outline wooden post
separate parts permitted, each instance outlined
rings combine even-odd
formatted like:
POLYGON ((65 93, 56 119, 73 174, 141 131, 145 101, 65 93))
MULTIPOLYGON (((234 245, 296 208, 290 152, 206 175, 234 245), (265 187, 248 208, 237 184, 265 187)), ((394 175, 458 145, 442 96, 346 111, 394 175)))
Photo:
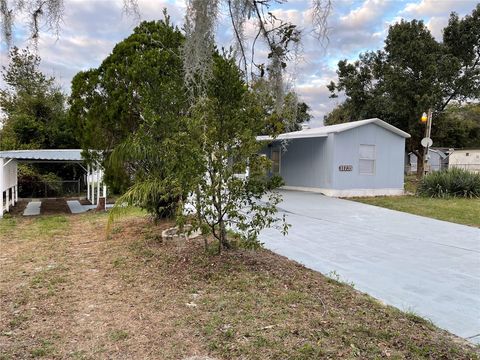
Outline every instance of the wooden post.
MULTIPOLYGON (((426 138, 430 138, 431 134, 432 118, 432 110, 433 109, 429 108, 427 118, 426 130, 425 135, 426 138)), ((428 174, 429 171, 428 166, 429 148, 428 144, 425 148, 424 152, 423 167, 423 171, 424 175, 428 174)))

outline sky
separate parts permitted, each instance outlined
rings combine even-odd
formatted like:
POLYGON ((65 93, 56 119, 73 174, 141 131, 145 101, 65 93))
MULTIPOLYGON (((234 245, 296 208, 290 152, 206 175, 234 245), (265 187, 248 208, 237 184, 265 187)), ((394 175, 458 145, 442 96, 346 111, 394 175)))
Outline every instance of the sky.
MULTIPOLYGON (((276 6, 273 11, 277 17, 290 20, 303 30, 303 41, 300 55, 296 61, 289 66, 290 78, 301 100, 306 102, 311 108, 312 119, 310 126, 315 127, 323 125, 323 116, 329 113, 343 98, 331 99, 326 84, 336 80, 336 68, 338 61, 344 59, 355 60, 361 52, 382 49, 389 26, 403 19, 409 20, 416 19, 423 20, 435 37, 441 41, 442 30, 448 22, 449 15, 453 10, 461 16, 471 13, 478 1, 474 0, 333 0, 333 10, 329 20, 329 43, 325 49, 310 33, 310 0, 288 0, 288 2, 276 6)), ((65 0, 65 9, 61 31, 59 37, 43 28, 38 46, 38 52, 42 60, 41 69, 47 74, 55 77, 62 86, 65 92, 69 93, 71 79, 77 72, 99 66, 103 59, 110 54, 115 44, 129 35, 138 22, 137 18, 128 15, 123 12, 123 0, 65 0)), ((182 26, 185 9, 185 0, 138 0, 141 20, 155 20, 163 18, 162 10, 166 8, 174 24, 182 26)), ((217 25, 217 43, 227 47, 232 44, 233 34, 224 15, 217 25)), ((14 44, 20 48, 28 45, 28 31, 22 26, 21 17, 14 30, 14 44)), ((0 47, 0 60, 2 65, 8 65, 7 49, 3 41, 0 47)))

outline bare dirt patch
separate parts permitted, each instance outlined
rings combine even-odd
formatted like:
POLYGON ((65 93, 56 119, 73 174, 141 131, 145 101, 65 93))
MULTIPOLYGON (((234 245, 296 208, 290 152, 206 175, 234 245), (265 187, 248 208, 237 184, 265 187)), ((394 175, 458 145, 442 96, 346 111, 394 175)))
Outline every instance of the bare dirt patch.
POLYGON ((42 204, 41 207, 41 215, 65 214, 71 214, 70 210, 64 198, 59 198, 57 199, 41 199, 42 204))
POLYGON ((22 215, 29 201, 20 199, 13 207, 10 207, 9 212, 12 216, 15 216, 22 215))
POLYGON ((474 348, 420 318, 383 305, 368 296, 268 251, 256 252, 237 250, 217 256, 205 254, 202 240, 161 242, 160 231, 172 225, 167 223, 153 225, 144 217, 131 215, 115 224, 107 237, 105 232, 106 214, 89 213, 77 216, 53 216, 30 219, 19 218, 0 222, 0 242, 2 249, 0 260, 0 359, 18 359, 35 357, 85 359, 323 359, 375 359, 380 358, 407 359, 479 359, 474 348))
POLYGON ((80 199, 79 201, 81 205, 92 205, 91 201, 87 199, 80 199))

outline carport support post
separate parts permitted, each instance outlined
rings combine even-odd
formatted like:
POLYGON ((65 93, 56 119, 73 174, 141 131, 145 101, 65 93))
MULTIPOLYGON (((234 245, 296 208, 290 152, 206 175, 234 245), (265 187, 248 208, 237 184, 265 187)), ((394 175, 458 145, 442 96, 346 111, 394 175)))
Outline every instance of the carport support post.
POLYGON ((96 205, 100 204, 99 203, 100 195, 100 170, 98 164, 97 167, 97 178, 96 176, 97 184, 97 198, 96 205))
MULTIPOLYGON (((104 183, 103 188, 103 196, 105 199, 105 211, 107 208, 107 187, 104 183)), ((103 173, 102 175, 102 180, 103 178, 103 173)))
POLYGON ((15 203, 19 202, 18 201, 18 170, 18 162, 15 167, 15 203))
POLYGON ((3 218, 3 185, 3 167, 4 159, 2 158, 0 158, 0 218, 3 218))
POLYGON ((9 196, 10 194, 10 189, 9 187, 6 191, 6 197, 5 206, 6 212, 9 212, 10 200, 9 196))
POLYGON ((95 185, 94 180, 95 169, 92 166, 90 176, 90 188, 91 186, 90 194, 90 198, 91 204, 94 204, 95 195, 94 186, 95 185))
POLYGON ((90 165, 88 165, 87 168, 87 174, 86 178, 87 186, 87 200, 91 201, 90 200, 90 185, 89 181, 90 171, 90 165))
POLYGON ((94 204, 94 175, 95 171, 93 167, 92 167, 90 175, 90 198, 91 204, 94 204))

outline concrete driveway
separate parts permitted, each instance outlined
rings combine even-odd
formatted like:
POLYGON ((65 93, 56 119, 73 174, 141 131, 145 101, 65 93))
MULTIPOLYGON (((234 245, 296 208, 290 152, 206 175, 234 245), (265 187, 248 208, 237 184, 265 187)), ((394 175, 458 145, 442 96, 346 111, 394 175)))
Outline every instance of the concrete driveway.
POLYGON ((267 248, 325 274, 335 271, 343 281, 354 282, 355 288, 402 310, 411 311, 434 322, 438 326, 473 342, 480 343, 480 229, 432 219, 345 200, 333 198, 307 192, 283 191, 284 201, 279 206, 287 215, 287 220, 292 226, 288 235, 284 238, 277 230, 269 229, 262 232, 260 238, 267 248))

